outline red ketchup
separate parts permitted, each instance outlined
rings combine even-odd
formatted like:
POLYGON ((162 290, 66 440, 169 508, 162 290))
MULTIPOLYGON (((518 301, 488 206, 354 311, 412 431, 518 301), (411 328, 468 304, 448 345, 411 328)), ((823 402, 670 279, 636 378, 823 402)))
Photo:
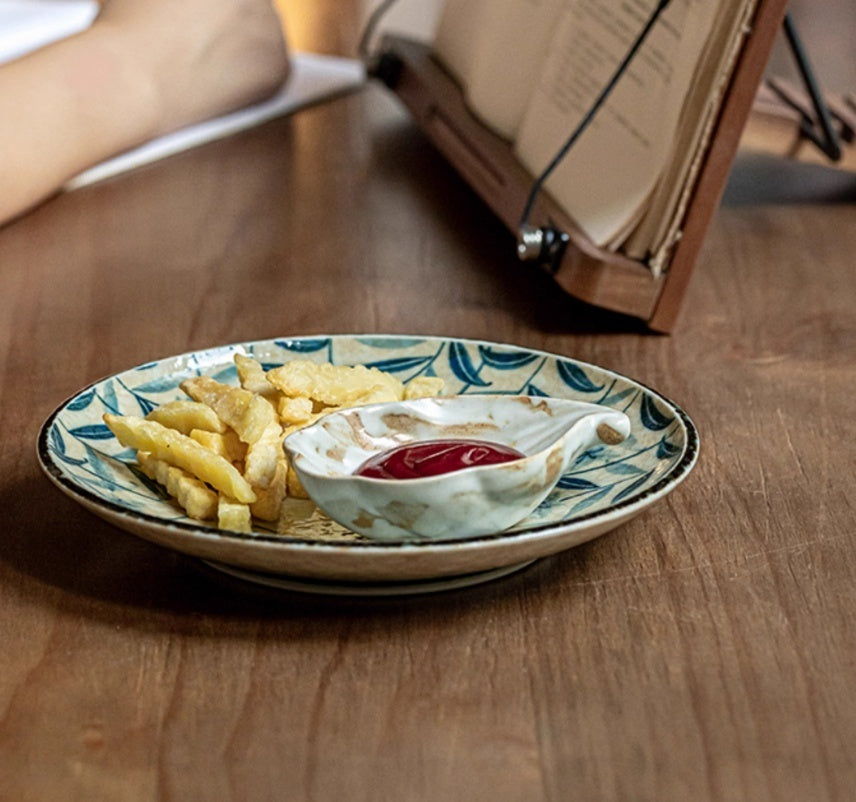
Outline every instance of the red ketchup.
POLYGON ((492 442, 469 439, 445 439, 408 443, 380 453, 368 459, 354 471, 355 475, 374 478, 391 479, 413 479, 449 473, 471 467, 503 463, 522 458, 524 454, 508 446, 492 442))

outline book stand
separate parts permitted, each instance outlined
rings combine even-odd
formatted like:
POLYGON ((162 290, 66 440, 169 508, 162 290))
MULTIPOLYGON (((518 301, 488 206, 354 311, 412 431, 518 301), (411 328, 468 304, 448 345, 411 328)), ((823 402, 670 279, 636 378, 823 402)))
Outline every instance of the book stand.
MULTIPOLYGON (((535 198, 527 218, 532 225, 560 233, 544 249, 536 263, 548 271, 566 292, 582 301, 644 320, 651 331, 671 332, 707 229, 722 195, 736 151, 776 36, 784 21, 786 0, 759 0, 751 31, 745 36, 681 224, 681 235, 664 270, 656 276, 645 263, 596 246, 544 191, 535 198)), ((483 200, 512 232, 518 234, 523 210, 527 207, 534 177, 520 164, 508 142, 488 130, 468 109, 459 86, 433 57, 429 46, 396 36, 385 36, 377 55, 371 59, 370 72, 390 88, 409 110, 417 124, 483 200)))

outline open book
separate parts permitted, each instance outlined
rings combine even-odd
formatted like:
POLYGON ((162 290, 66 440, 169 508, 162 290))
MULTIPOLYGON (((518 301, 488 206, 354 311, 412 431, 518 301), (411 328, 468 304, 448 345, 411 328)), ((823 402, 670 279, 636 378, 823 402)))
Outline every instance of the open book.
MULTIPOLYGON (((677 226, 687 191, 719 105, 741 38, 748 29, 755 0, 672 0, 597 115, 545 184, 546 188, 595 244, 645 260, 655 272, 662 268, 679 233, 677 226)), ((592 105, 657 5, 656 0, 447 0, 434 40, 434 53, 459 82, 470 110, 492 130, 512 142, 515 154, 534 177, 542 172, 592 105)))
MULTIPOLYGON (((370 71, 396 93, 425 133, 512 232, 546 231, 549 247, 535 254, 535 263, 547 269, 564 290, 589 303, 644 319, 653 330, 671 330, 707 229, 720 198, 773 43, 781 27, 787 0, 516 0, 441 0, 444 6, 431 33, 420 41, 387 33, 370 60, 370 71), (583 121, 588 121, 567 152, 564 147, 583 121), (614 77, 631 52, 632 56, 614 83, 614 77), (638 50, 633 50, 643 31, 647 32, 638 50)), ((528 258, 531 243, 523 239, 518 252, 528 258)))

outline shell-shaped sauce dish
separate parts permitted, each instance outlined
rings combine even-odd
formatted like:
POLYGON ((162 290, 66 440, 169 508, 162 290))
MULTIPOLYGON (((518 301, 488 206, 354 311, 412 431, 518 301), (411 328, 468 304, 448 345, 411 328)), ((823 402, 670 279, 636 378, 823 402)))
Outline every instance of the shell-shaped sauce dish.
POLYGON ((284 448, 309 497, 333 520, 369 538, 382 541, 431 540, 470 537, 500 532, 523 520, 541 504, 579 455, 597 443, 617 444, 629 435, 631 425, 625 413, 602 406, 566 399, 533 396, 463 395, 373 405, 334 412, 285 438, 284 448), (364 477, 353 473, 369 458, 404 444, 437 439, 476 439, 512 447, 525 456, 505 463, 475 466, 433 476, 401 480, 364 477))

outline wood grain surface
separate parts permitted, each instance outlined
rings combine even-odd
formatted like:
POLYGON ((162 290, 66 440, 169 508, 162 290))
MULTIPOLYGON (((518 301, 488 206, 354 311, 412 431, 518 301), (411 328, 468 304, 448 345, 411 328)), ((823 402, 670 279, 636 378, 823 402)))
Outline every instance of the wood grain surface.
MULTIPOLYGON (((559 293, 548 277, 519 265, 510 236, 422 138, 399 106, 377 86, 49 202, 0 232, 0 800, 457 800, 503 802, 542 800, 850 800, 856 786, 856 515, 853 477, 856 472, 856 219, 854 186, 822 169, 740 162, 703 248, 678 326, 671 336, 650 335, 634 322, 584 307, 559 293), (193 561, 114 529, 59 494, 39 472, 34 447, 40 424, 64 398, 97 378, 159 357, 218 344, 292 334, 353 332, 441 334, 498 340, 570 355, 628 374, 676 400, 697 422, 703 444, 697 469, 667 500, 605 537, 482 587, 397 600, 336 598, 269 592, 225 580, 193 561)), ((289 0, 298 47, 353 54, 358 32, 352 3, 318 0, 312 20, 301 0, 289 0)), ((854 20, 849 4, 828 4, 832 12, 854 20)))

